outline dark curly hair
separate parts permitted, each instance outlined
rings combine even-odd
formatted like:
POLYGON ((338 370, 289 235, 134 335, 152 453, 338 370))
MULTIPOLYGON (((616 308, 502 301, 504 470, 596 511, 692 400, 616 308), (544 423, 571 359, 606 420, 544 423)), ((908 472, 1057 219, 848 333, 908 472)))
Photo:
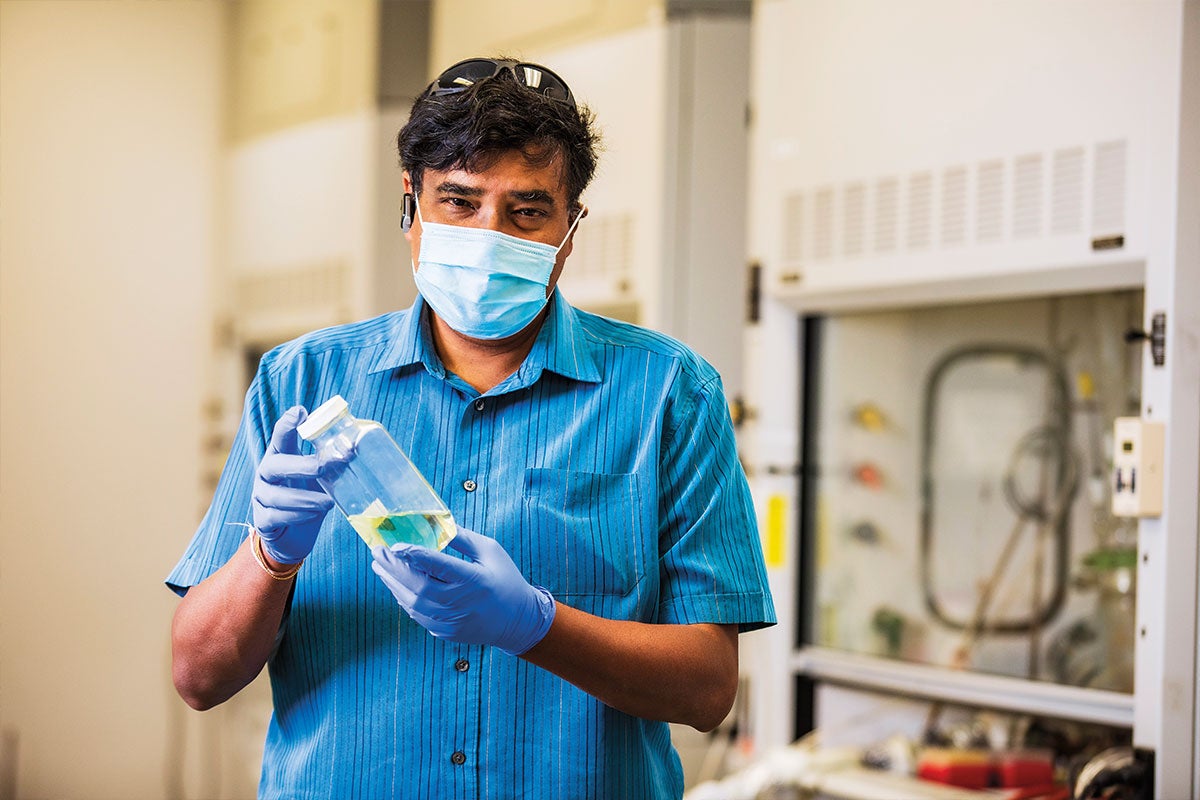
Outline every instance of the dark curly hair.
POLYGON ((568 202, 574 207, 595 173, 600 137, 594 126, 594 116, 584 105, 577 108, 525 88, 506 70, 455 94, 432 95, 428 89, 414 101, 409 119, 396 138, 402 168, 408 171, 415 189, 420 192, 424 170, 461 169, 477 173, 486 170, 502 154, 519 149, 532 166, 546 166, 560 156, 568 202))

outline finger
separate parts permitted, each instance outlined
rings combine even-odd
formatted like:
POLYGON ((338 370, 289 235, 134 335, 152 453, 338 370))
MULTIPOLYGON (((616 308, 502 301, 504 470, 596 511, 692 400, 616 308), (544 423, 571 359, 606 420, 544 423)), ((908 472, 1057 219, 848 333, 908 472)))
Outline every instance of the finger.
POLYGON ((474 578, 465 572, 476 568, 468 562, 435 553, 424 547, 406 544, 392 545, 390 556, 400 565, 395 573, 416 593, 414 604, 408 609, 410 614, 423 613, 439 620, 463 601, 464 589, 474 578), (437 556, 430 560, 429 555, 437 556))
POLYGON ((454 584, 459 584, 470 580, 477 568, 472 562, 464 561, 424 547, 407 546, 399 555, 412 569, 423 573, 438 581, 454 584))
POLYGON ((269 453, 263 457, 259 465, 258 474, 262 479, 271 483, 280 483, 293 479, 313 479, 323 474, 322 465, 317 456, 311 455, 306 456, 289 454, 269 453))
POLYGON ((448 635, 447 631, 443 630, 443 624, 438 619, 427 616, 414 609, 405 609, 410 618, 426 629, 429 634, 438 638, 442 638, 448 635))
MULTIPOLYGON (((419 577, 421 583, 418 593, 418 605, 433 613, 435 608, 439 610, 459 599, 465 576, 458 574, 452 578, 445 573, 435 574, 440 568, 429 564, 421 554, 431 552, 425 547, 408 543, 398 543, 391 546, 389 553, 390 557, 404 564, 405 571, 419 577)), ((453 559, 460 565, 466 562, 453 559)))
POLYGON ((333 506, 333 499, 321 489, 312 490, 271 485, 260 482, 255 488, 253 498, 263 509, 274 509, 292 512, 325 512, 333 506))
POLYGON ((437 588, 446 586, 419 571, 413 570, 401 560, 386 555, 377 557, 371 567, 380 577, 409 616, 427 628, 435 620, 447 613, 448 607, 437 588))
POLYGON ((254 526, 262 533, 283 529, 311 521, 319 520, 325 516, 325 511, 301 513, 270 508, 259 505, 253 509, 254 526))
POLYGON ((307 410, 302 406, 292 406, 275 423, 267 452, 299 454, 299 438, 295 428, 307 417, 307 410))
POLYGON ((427 571, 413 566, 402 552, 392 551, 382 547, 375 561, 387 569, 392 576, 411 590, 415 596, 421 597, 427 594, 431 586, 441 585, 439 580, 431 576, 427 571))
POLYGON ((436 637, 441 637, 445 635, 444 627, 442 622, 438 618, 426 615, 416 608, 412 606, 407 606, 401 603, 401 607, 410 618, 432 635, 436 637))
POLYGON ((397 602, 408 612, 416 600, 415 593, 395 577, 384 564, 377 560, 372 562, 371 568, 393 595, 397 602))
POLYGON ((389 547, 385 546, 383 548, 389 557, 403 559, 407 561, 410 552, 421 546, 405 542, 398 542, 389 547))
POLYGON ((353 453, 344 453, 329 454, 323 453, 318 455, 318 476, 330 482, 337 480, 346 470, 349 466, 349 459, 353 453))
POLYGON ((449 542, 447 546, 477 562, 482 560, 487 550, 493 545, 498 546, 493 539, 461 526, 457 526, 457 533, 449 542))
POLYGON ((387 545, 379 544, 371 547, 370 549, 373 559, 383 567, 389 569, 393 568, 397 562, 396 548, 401 546, 396 544, 391 550, 387 545))

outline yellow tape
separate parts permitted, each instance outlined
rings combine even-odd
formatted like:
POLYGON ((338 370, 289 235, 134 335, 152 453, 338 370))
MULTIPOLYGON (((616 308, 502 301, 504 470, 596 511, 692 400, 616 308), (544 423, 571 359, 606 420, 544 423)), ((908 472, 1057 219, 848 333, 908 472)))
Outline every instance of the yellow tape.
POLYGON ((765 540, 764 547, 764 558, 768 568, 775 568, 784 566, 785 561, 787 505, 785 495, 772 495, 767 499, 765 540))

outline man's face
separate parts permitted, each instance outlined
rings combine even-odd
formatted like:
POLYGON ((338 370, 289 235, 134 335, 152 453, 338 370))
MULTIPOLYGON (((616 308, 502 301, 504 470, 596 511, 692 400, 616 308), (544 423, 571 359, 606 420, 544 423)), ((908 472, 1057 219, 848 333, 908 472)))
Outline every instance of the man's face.
MULTIPOLYGON (((511 151, 502 155, 487 169, 481 172, 470 172, 459 169, 445 171, 425 170, 419 201, 421 219, 431 222, 488 229, 557 247, 570 229, 571 217, 559 158, 544 166, 531 166, 521 152, 511 151)), ((547 289, 547 297, 553 291, 573 244, 569 239, 559 252, 547 289)), ((419 266, 421 221, 414 216, 412 227, 405 235, 410 244, 413 263, 419 266)), ((404 175, 404 192, 413 192, 411 177, 407 171, 404 175)))

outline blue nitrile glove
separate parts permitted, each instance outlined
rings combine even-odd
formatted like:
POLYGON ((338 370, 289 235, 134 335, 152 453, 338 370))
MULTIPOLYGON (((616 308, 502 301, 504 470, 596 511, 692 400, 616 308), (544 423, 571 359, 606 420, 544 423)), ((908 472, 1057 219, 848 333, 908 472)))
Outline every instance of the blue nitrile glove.
POLYGON ((279 563, 292 564, 302 561, 312 550, 318 532, 326 514, 334 502, 314 479, 323 470, 316 455, 300 455, 297 427, 307 416, 307 411, 300 405, 287 410, 275 424, 270 442, 257 470, 251 500, 253 524, 259 535, 265 553, 279 563))
POLYGON ((491 645, 511 655, 520 655, 541 641, 549 630, 555 614, 555 601, 546 589, 529 584, 500 544, 493 539, 461 527, 448 546, 468 557, 464 560, 416 545, 398 544, 389 549, 379 545, 372 549, 374 560, 372 567, 410 617, 435 636, 457 643, 491 645))

